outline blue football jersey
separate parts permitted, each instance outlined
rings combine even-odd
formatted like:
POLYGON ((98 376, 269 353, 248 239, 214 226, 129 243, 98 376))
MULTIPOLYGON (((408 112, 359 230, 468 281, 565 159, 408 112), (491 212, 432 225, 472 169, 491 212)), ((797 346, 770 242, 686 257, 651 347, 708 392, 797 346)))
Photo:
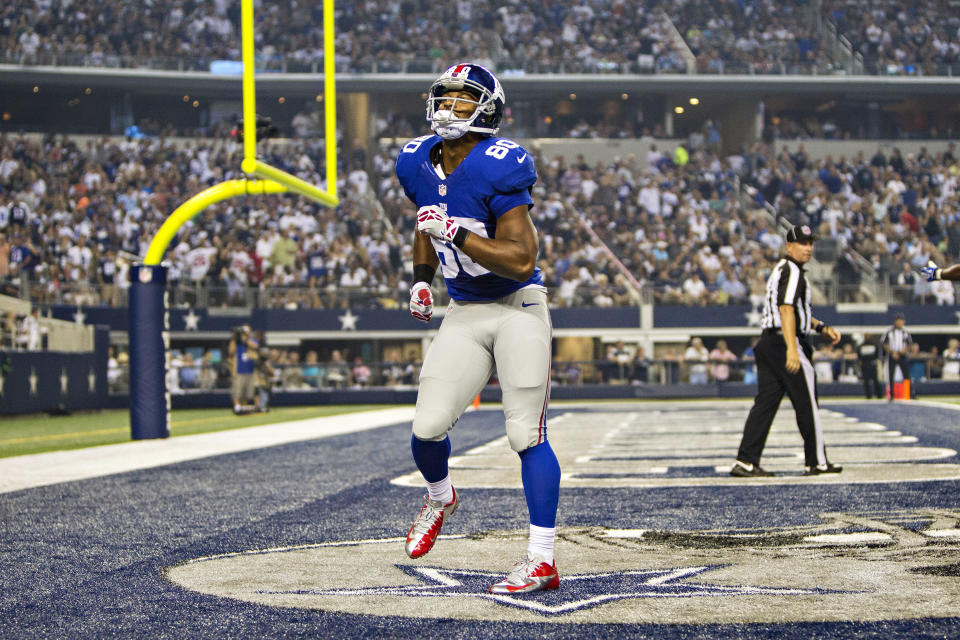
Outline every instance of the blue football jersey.
MULTIPOLYGON (((530 190, 537 180, 537 174, 531 155, 516 143, 503 138, 489 137, 478 143, 456 169, 442 180, 430 160, 431 151, 442 141, 439 136, 431 135, 413 139, 404 146, 397 159, 396 173, 406 195, 418 208, 429 205, 437 206, 463 227, 483 237, 495 238, 497 218, 520 205, 533 205, 530 190)), ((457 301, 485 301, 499 299, 529 285, 544 285, 539 268, 535 268, 533 275, 524 283, 497 275, 475 262, 453 244, 432 239, 450 296, 457 301)))

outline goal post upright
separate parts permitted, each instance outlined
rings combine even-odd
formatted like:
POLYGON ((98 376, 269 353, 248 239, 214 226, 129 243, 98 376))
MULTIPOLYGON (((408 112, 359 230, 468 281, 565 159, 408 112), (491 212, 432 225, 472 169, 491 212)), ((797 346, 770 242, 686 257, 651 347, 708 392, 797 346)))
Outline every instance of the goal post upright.
POLYGON ((335 77, 335 23, 334 0, 324 0, 323 7, 324 53, 324 100, 327 193, 336 200, 337 194, 337 138, 336 121, 337 112, 336 105, 337 101, 335 77))
POLYGON ((166 438, 170 435, 170 396, 166 378, 170 368, 169 335, 170 329, 166 285, 167 268, 162 263, 163 256, 181 227, 209 206, 236 196, 295 193, 329 207, 337 207, 337 163, 334 0, 323 0, 324 54, 324 93, 326 190, 257 159, 255 69, 254 0, 241 0, 241 42, 242 66, 243 159, 240 168, 248 177, 219 183, 193 196, 174 210, 151 240, 142 261, 132 267, 129 303, 130 387, 131 438, 136 439, 166 438))

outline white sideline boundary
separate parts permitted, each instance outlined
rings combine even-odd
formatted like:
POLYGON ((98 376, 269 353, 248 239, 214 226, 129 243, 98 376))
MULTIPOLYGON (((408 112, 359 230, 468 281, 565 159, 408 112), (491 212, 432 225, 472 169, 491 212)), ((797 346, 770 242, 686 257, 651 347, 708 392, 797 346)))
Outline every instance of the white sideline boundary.
POLYGON ((0 459, 0 494, 59 483, 74 481, 163 466, 186 461, 363 431, 413 421, 413 406, 337 415, 163 439, 134 441, 75 450, 33 454, 0 459))
MULTIPOLYGON (((75 450, 33 454, 0 459, 0 494, 37 487, 163 466, 180 462, 363 431, 413 421, 414 406, 345 414, 164 439, 135 441, 75 450)), ((604 407, 604 403, 584 401, 558 401, 550 404, 556 408, 604 407)), ((921 399, 910 404, 960 411, 960 405, 921 399)), ((821 406, 838 403, 875 404, 881 402, 856 399, 825 399, 821 406)), ((680 407, 717 402, 691 399, 681 402, 680 407)), ((650 400, 642 403, 648 408, 669 402, 650 400)), ((633 404, 628 400, 617 400, 607 406, 633 404)), ((745 399, 730 399, 729 404, 750 403, 745 399)), ((499 404, 491 403, 484 408, 499 409, 499 404)))

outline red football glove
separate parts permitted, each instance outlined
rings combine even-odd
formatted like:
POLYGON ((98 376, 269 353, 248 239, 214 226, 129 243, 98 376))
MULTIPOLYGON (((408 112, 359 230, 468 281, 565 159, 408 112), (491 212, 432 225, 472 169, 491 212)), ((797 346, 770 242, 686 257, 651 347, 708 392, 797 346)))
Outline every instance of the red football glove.
POLYGON ((410 291, 410 312, 413 317, 424 322, 430 322, 433 312, 431 288, 429 284, 421 281, 414 284, 410 291))
POLYGON ((417 230, 434 238, 443 242, 453 242, 455 236, 460 227, 460 225, 449 218, 443 210, 436 206, 429 205, 420 208, 417 213, 417 230))

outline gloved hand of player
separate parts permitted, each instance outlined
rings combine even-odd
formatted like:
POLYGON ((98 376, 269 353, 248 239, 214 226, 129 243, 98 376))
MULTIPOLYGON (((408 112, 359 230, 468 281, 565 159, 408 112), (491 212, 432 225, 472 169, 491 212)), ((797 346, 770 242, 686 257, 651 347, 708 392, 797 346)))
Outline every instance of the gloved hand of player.
POLYGON ((410 312, 413 317, 424 322, 430 322, 433 312, 431 288, 429 284, 421 281, 414 284, 410 291, 410 312))
POLYGON ((438 207, 432 205, 428 205, 420 208, 417 213, 417 231, 423 233, 443 242, 453 242, 460 225, 449 218, 449 216, 438 207))
POLYGON ((935 262, 931 260, 926 267, 922 267, 920 270, 921 275, 929 282, 932 282, 939 279, 939 274, 940 270, 937 266, 935 262))

